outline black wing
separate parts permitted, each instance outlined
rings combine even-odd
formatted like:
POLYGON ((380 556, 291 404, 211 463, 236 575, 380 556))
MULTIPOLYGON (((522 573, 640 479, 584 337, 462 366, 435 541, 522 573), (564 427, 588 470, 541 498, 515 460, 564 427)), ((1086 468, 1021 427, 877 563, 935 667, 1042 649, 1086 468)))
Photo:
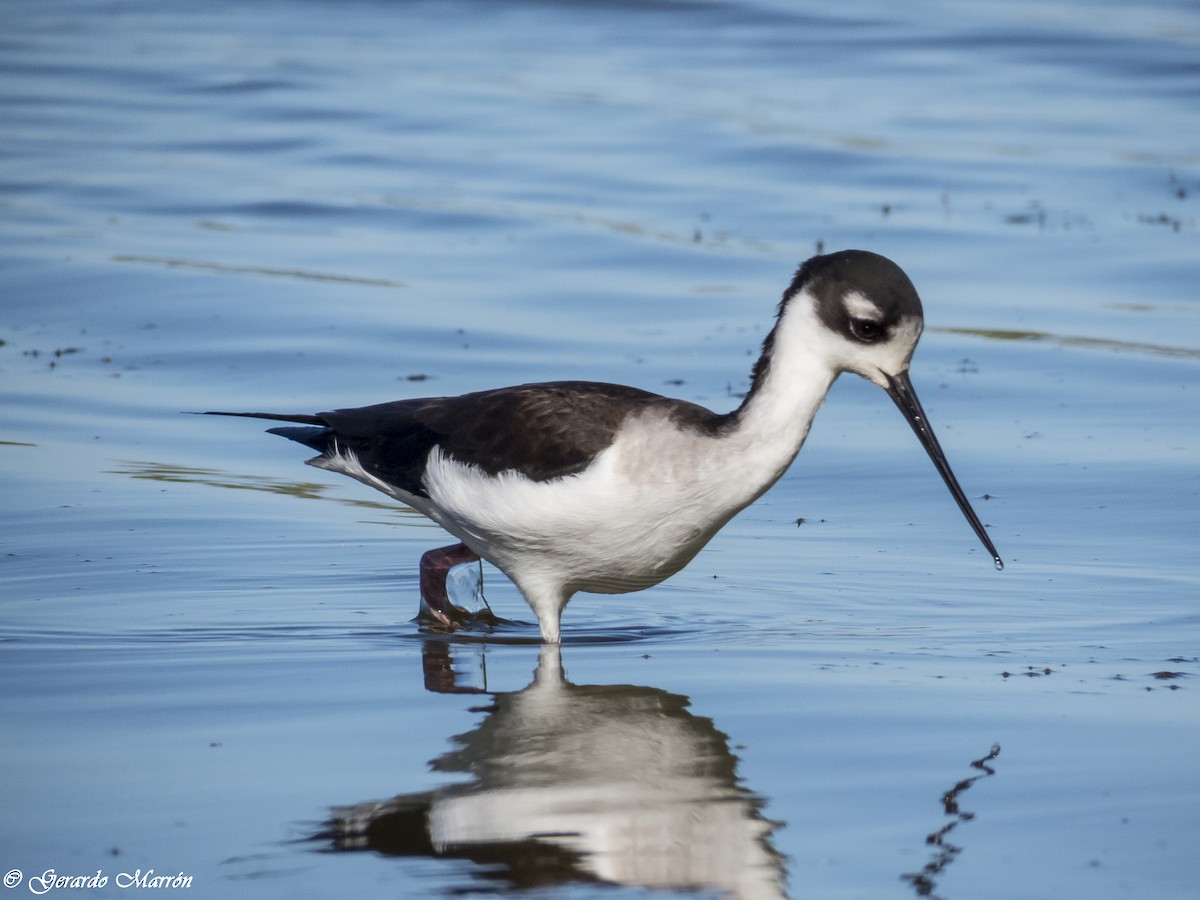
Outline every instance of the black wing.
POLYGON ((426 496, 422 478, 429 453, 436 446, 452 459, 478 467, 490 475, 513 469, 538 482, 581 472, 594 456, 610 444, 628 414, 658 405, 695 427, 710 429, 722 418, 701 407, 626 386, 587 382, 557 382, 504 388, 450 397, 411 399, 309 415, 245 413, 234 414, 297 423, 314 427, 283 427, 269 430, 329 455, 351 449, 368 472, 414 495, 426 496))

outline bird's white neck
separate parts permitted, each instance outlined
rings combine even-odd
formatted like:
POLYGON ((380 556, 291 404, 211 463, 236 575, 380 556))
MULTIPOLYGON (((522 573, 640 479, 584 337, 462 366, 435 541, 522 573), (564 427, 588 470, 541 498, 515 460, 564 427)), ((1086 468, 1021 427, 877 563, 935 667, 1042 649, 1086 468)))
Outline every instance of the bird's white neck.
POLYGON ((736 424, 729 435, 743 452, 754 458, 756 469, 769 479, 762 489, 770 486, 792 462, 806 438, 814 418, 840 370, 831 361, 823 339, 825 331, 818 320, 810 298, 802 293, 786 305, 757 367, 751 391, 734 415, 736 424))

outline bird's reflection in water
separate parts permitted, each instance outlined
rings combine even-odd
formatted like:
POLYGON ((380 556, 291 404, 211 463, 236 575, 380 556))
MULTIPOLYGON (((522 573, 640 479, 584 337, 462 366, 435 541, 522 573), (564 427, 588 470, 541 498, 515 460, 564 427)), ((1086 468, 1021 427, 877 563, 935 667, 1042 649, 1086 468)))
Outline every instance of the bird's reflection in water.
MULTIPOLYGON (((686 697, 653 688, 627 685, 574 685, 565 679, 557 645, 544 646, 533 682, 520 692, 490 693, 485 719, 472 731, 452 739, 456 747, 431 763, 436 772, 468 774, 470 779, 434 791, 335 808, 326 835, 336 849, 464 859, 478 863, 471 875, 500 886, 525 887, 583 882, 706 891, 737 898, 785 898, 783 862, 769 840, 776 825, 761 814, 762 801, 740 786, 728 740, 709 719, 691 714, 686 697)), ((425 668, 428 688, 440 691, 480 691, 456 686, 445 642, 427 642, 425 668)))

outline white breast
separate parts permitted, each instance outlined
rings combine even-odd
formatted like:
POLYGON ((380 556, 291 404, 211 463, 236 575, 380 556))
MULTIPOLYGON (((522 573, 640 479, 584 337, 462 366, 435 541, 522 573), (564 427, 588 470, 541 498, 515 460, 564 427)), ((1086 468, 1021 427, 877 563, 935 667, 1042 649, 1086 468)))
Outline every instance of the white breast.
POLYGON ((433 451, 424 478, 429 497, 410 502, 519 582, 552 581, 570 591, 621 593, 653 585, 682 569, 733 515, 757 497, 786 467, 790 454, 761 458, 736 434, 713 437, 682 429, 662 415, 645 415, 630 421, 615 441, 580 474, 537 483, 514 471, 492 476, 433 451))

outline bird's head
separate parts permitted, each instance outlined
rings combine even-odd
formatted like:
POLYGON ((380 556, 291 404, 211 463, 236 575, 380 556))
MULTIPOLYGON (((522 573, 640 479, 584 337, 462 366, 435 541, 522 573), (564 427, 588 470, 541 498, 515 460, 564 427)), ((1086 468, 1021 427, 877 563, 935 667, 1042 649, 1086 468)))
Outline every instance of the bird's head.
POLYGON ((807 322, 805 341, 809 351, 820 356, 831 372, 854 372, 885 390, 909 423, 944 480, 963 513, 999 569, 1004 565, 957 481, 932 430, 909 377, 909 364, 924 326, 922 303, 912 282, 899 266, 883 256, 863 250, 847 250, 811 258, 800 267, 781 305, 781 320, 788 305, 802 304, 807 322))

